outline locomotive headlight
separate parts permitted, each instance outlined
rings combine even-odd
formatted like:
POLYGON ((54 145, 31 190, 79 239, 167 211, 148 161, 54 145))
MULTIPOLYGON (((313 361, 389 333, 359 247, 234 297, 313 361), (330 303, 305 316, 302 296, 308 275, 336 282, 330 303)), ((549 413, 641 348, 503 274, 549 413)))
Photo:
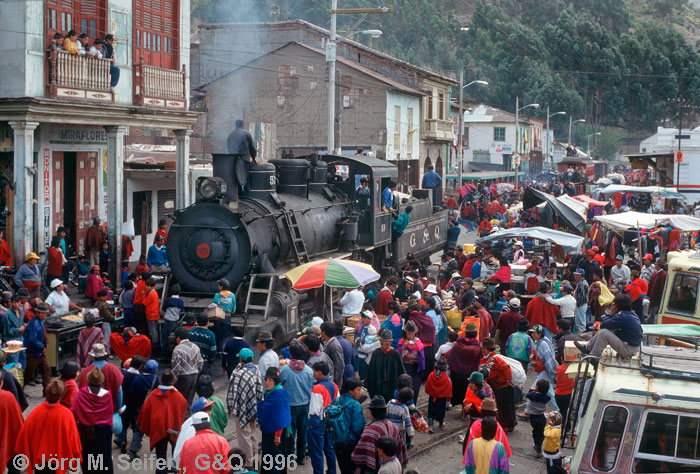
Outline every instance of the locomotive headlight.
POLYGON ((199 184, 199 191, 204 199, 213 199, 217 197, 220 193, 220 184, 219 180, 213 177, 205 177, 207 178, 202 178, 199 184))

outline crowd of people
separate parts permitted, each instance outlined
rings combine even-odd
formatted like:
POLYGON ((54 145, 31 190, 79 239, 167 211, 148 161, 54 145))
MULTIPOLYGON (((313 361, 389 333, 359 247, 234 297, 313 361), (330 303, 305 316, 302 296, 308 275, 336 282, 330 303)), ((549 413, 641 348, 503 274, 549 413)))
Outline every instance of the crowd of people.
POLYGON ((115 64, 115 58, 114 49, 116 44, 116 40, 113 34, 106 34, 104 39, 98 38, 94 38, 91 45, 90 38, 87 33, 79 33, 73 29, 65 33, 56 32, 47 48, 49 59, 52 60, 52 51, 54 47, 60 51, 64 51, 71 55, 110 60, 110 87, 114 88, 118 83, 120 75, 120 70, 115 64))

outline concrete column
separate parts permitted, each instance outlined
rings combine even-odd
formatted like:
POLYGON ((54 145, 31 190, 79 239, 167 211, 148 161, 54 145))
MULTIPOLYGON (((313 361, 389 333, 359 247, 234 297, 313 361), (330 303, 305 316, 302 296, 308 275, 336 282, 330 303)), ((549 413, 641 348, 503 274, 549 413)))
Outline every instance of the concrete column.
POLYGON ((109 245, 111 250, 113 266, 110 270, 110 277, 116 290, 121 286, 121 277, 120 273, 122 258, 121 242, 123 217, 124 193, 123 189, 124 163, 124 136, 129 128, 125 126, 105 126, 108 146, 107 153, 107 172, 108 176, 107 183, 107 226, 109 245))
POLYGON ((39 126, 38 122, 17 121, 8 123, 14 129, 14 169, 15 193, 13 214, 14 232, 13 246, 14 252, 14 260, 18 265, 22 263, 26 254, 33 251, 33 219, 34 177, 36 173, 34 165, 34 131, 39 126))
POLYGON ((190 205, 189 159, 190 149, 190 136, 192 131, 187 129, 174 130, 176 138, 176 209, 182 209, 190 205))

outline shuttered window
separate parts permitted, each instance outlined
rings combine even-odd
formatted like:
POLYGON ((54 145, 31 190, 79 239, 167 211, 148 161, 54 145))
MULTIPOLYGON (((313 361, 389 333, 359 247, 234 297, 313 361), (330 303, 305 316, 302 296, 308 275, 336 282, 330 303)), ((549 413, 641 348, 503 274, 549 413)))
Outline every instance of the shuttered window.
POLYGON ((134 18, 134 37, 140 37, 134 43, 134 56, 137 62, 142 55, 145 63, 149 65, 171 69, 179 69, 179 61, 177 48, 179 37, 179 5, 178 0, 133 0, 134 18))

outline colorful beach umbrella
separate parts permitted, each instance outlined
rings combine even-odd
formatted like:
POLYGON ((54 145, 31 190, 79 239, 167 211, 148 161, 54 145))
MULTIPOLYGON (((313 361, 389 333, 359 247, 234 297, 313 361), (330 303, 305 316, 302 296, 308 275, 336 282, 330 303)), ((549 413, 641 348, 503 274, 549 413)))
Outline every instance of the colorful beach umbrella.
POLYGON ((291 270, 285 274, 286 279, 290 280, 294 289, 299 290, 321 287, 325 285, 332 287, 354 288, 377 280, 381 277, 370 265, 352 260, 336 259, 325 259, 304 264, 291 270))

